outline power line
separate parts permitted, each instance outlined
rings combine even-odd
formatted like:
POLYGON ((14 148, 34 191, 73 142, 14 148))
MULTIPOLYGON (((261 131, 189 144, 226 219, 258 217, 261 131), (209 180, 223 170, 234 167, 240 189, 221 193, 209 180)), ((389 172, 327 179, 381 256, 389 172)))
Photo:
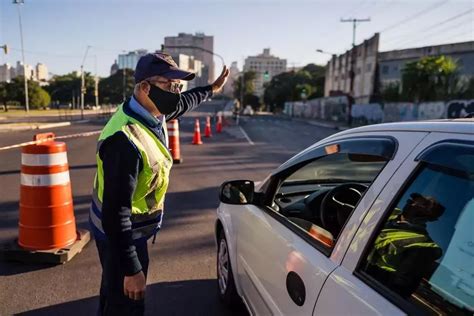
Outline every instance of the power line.
MULTIPOLYGON (((473 8, 466 11, 460 13, 441 21, 431 25, 417 32, 423 32, 430 31, 435 28, 437 28, 450 22, 466 15, 474 11, 474 8, 473 8)), ((399 39, 403 39, 408 35, 404 34, 403 35, 397 36, 388 40, 384 42, 385 44, 393 42, 397 42, 401 40, 399 39)))
POLYGON ((394 28, 397 27, 402 24, 410 21, 418 17, 426 14, 432 11, 449 2, 449 0, 444 0, 442 1, 434 4, 418 12, 399 21, 381 30, 380 33, 385 32, 394 28))
MULTIPOLYGON (((427 35, 423 35, 423 40, 427 38, 433 37, 433 36, 442 34, 447 32, 453 29, 456 29, 463 25, 465 25, 465 21, 462 21, 462 22, 455 25, 450 26, 446 28, 442 28, 441 30, 438 30, 433 33, 427 35)), ((410 39, 409 39, 406 41, 399 43, 397 48, 395 49, 399 49, 402 48, 400 47, 415 41, 419 41, 418 38, 410 39)))

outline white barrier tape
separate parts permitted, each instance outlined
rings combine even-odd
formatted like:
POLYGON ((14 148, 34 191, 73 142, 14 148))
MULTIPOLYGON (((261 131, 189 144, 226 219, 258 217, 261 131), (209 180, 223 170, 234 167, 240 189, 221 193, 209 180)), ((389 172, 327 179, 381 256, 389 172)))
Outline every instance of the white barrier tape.
POLYGON ((174 132, 176 131, 170 131, 172 132, 168 132, 168 136, 172 136, 179 137, 179 132, 178 131, 174 132))
MULTIPOLYGON (((8 146, 0 147, 0 151, 5 150, 23 147, 23 146, 39 144, 46 142, 51 141, 51 139, 43 139, 45 140, 32 141, 8 146)), ((91 136, 96 135, 101 133, 101 129, 97 131, 87 132, 68 135, 55 137, 53 140, 62 139, 91 136)))
POLYGON ((42 154, 28 154, 22 153, 21 158, 21 164, 25 166, 49 166, 62 165, 67 164, 67 152, 60 152, 62 153, 42 154))
POLYGON ((70 183, 69 172, 65 171, 66 172, 55 173, 51 174, 39 175, 26 174, 22 173, 21 176, 21 185, 28 186, 45 186, 64 185, 70 183))

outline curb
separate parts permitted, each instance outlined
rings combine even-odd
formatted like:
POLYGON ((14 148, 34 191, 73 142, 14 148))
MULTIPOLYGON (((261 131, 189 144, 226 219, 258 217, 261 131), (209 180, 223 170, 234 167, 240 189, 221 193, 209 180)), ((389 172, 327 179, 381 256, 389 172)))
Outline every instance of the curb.
POLYGON ((12 126, 5 128, 1 128, 1 125, 0 128, 0 133, 4 132, 19 131, 36 130, 40 130, 52 128, 69 126, 75 124, 81 124, 86 123, 91 121, 89 120, 82 120, 80 121, 70 121, 54 123, 38 124, 27 125, 21 126, 12 126))

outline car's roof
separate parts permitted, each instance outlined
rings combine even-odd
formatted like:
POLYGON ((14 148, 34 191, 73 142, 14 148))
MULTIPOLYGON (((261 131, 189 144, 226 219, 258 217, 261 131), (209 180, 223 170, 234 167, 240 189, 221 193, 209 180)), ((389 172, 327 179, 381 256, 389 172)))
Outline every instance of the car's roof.
POLYGON ((365 132, 377 132, 400 131, 411 132, 409 131, 434 132, 459 133, 468 134, 474 134, 474 118, 466 118, 464 119, 448 119, 442 120, 422 121, 387 123, 371 125, 355 128, 338 133, 338 135, 365 132))

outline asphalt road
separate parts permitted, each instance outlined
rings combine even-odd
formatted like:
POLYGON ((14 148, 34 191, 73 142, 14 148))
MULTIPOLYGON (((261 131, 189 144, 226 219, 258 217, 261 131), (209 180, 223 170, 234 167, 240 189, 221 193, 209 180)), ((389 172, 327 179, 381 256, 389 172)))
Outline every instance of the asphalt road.
MULTIPOLYGON (((224 132, 209 139, 203 138, 204 145, 199 146, 191 145, 194 118, 199 117, 202 125, 207 112, 213 113, 216 108, 206 105, 181 120, 181 149, 184 162, 173 167, 166 203, 166 211, 162 230, 158 233, 157 242, 149 247, 150 257, 146 302, 148 315, 246 315, 245 309, 229 310, 220 304, 217 297, 214 232, 215 210, 218 204, 218 187, 224 180, 239 179, 262 180, 269 172, 290 157, 318 140, 335 132, 331 129, 317 127, 309 124, 270 117, 242 117, 239 126, 232 124, 224 127, 224 132)), ((96 311, 101 270, 94 241, 91 241, 80 254, 67 264, 55 266, 0 262, 0 316, 17 313, 29 315, 92 315, 96 311)), ((95 149, 96 137, 84 137, 67 140, 69 162, 77 227, 88 228, 87 218, 92 182, 95 170, 95 149)), ((9 242, 17 236, 19 187, 20 173, 20 150, 0 151, 0 243, 9 242)), ((101 129, 103 123, 97 122, 53 129, 59 136, 101 129)), ((11 133, 0 133, 0 146, 31 140, 34 131, 11 133)))

